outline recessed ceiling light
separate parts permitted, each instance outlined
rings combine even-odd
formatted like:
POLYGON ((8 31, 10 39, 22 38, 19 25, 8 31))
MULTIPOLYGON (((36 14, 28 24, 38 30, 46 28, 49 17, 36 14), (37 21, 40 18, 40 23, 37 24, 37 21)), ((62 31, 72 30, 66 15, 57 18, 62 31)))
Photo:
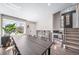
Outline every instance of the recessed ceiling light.
POLYGON ((51 3, 48 3, 48 6, 51 6, 51 3))

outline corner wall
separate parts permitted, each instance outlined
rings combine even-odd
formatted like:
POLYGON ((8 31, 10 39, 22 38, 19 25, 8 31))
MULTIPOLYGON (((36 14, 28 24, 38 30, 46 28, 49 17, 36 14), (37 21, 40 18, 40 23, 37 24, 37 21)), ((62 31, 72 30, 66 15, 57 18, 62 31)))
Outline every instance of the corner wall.
POLYGON ((1 14, 0 16, 0 47, 1 45, 1 14))

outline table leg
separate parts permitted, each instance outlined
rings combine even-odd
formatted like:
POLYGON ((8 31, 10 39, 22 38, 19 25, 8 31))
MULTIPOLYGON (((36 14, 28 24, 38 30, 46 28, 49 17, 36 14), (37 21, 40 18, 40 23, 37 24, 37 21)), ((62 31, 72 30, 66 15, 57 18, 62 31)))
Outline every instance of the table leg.
POLYGON ((51 49, 49 47, 48 51, 48 55, 50 55, 50 51, 51 49))

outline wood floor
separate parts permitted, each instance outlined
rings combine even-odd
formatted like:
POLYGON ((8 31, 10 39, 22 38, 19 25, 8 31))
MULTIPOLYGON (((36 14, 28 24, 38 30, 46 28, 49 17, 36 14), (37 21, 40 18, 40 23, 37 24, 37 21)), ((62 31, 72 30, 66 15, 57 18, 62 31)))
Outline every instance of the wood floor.
POLYGON ((52 45, 51 50, 51 55, 79 55, 78 53, 73 52, 70 50, 66 49, 63 47, 62 46, 60 41, 56 40, 55 42, 56 43, 52 45))

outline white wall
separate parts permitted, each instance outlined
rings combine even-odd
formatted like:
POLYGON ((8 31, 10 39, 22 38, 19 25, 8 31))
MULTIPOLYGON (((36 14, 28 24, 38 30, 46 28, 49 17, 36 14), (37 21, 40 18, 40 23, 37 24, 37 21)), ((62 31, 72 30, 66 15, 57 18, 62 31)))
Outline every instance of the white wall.
POLYGON ((53 19, 54 19, 53 22, 53 29, 56 30, 60 30, 61 26, 60 28, 60 21, 61 17, 60 12, 58 12, 53 15, 54 16, 53 19))
POLYGON ((76 19, 77 25, 76 25, 79 29, 79 4, 77 4, 76 9, 76 14, 77 14, 76 16, 77 18, 76 17, 77 21, 76 19))
POLYGON ((72 17, 73 15, 73 28, 78 28, 78 26, 77 21, 78 23, 76 13, 73 13, 72 17))
POLYGON ((29 24, 29 28, 26 27, 26 31, 27 33, 25 34, 29 35, 33 35, 32 36, 36 35, 36 23, 35 22, 27 21, 26 24, 27 27, 29 24))
POLYGON ((22 17, 28 20, 32 21, 36 21, 37 23, 37 29, 40 30, 52 30, 52 13, 51 13, 47 4, 25 4, 25 7, 23 7, 23 16, 22 17))

